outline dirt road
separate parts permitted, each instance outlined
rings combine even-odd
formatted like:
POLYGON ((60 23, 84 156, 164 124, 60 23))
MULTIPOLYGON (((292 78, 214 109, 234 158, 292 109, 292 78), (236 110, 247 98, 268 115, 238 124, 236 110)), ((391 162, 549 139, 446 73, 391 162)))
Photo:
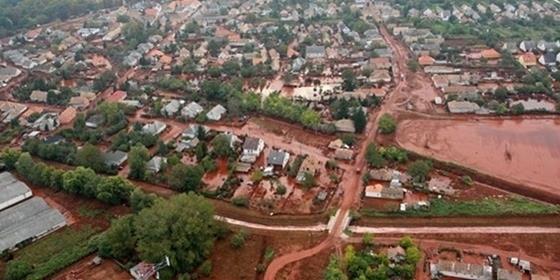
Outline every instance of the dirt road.
POLYGON ((494 234, 536 234, 540 233, 555 234, 560 234, 560 227, 512 227, 508 226, 496 227, 373 227, 351 226, 347 229, 355 233, 396 234, 434 234, 471 233, 494 234))
POLYGON ((398 47, 398 43, 394 41, 390 41, 392 38, 384 27, 379 29, 393 50, 396 58, 393 66, 394 76, 397 80, 397 85, 384 101, 379 110, 370 112, 365 131, 366 131, 365 137, 357 147, 358 152, 354 164, 355 172, 345 172, 341 182, 341 187, 344 192, 339 212, 334 218, 334 224, 330 231, 329 237, 315 247, 310 249, 281 256, 273 260, 269 265, 264 276, 264 280, 274 280, 278 272, 288 264, 314 255, 326 248, 333 247, 341 237, 346 226, 345 222, 351 209, 359 204, 362 190, 361 178, 366 171, 365 153, 368 144, 374 140, 377 134, 378 126, 378 119, 385 113, 389 112, 392 107, 396 104, 401 93, 406 84, 405 79, 401 78, 401 74, 405 75, 408 53, 400 47, 398 47))

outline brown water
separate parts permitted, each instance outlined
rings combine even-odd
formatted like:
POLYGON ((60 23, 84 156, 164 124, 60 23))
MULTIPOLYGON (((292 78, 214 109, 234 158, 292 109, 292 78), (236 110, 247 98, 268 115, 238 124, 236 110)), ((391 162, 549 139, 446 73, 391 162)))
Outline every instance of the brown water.
POLYGON ((447 120, 407 120, 400 123, 397 132, 396 138, 398 143, 405 148, 439 160, 450 161, 460 165, 478 170, 483 173, 551 193, 560 194, 560 119, 551 120, 535 119, 519 120, 489 120, 469 121, 447 120))

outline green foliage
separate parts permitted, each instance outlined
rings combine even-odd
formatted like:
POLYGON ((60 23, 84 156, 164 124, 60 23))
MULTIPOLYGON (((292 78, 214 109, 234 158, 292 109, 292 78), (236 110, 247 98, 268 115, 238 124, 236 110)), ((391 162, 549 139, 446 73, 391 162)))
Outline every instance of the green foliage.
POLYGON ((150 156, 147 148, 140 144, 138 144, 131 148, 128 154, 128 158, 129 166, 130 170, 129 175, 130 178, 139 179, 144 179, 146 174, 146 163, 149 159, 150 156))
POLYGON ((404 163, 408 161, 408 155, 406 151, 398 148, 394 146, 391 146, 386 148, 382 146, 379 150, 379 152, 382 156, 382 157, 388 161, 396 163, 404 163))
POLYGON ((268 115, 285 119, 291 121, 300 123, 307 127, 314 128, 319 124, 320 118, 319 114, 316 112, 303 106, 298 105, 294 104, 289 100, 280 96, 278 93, 273 93, 266 98, 263 105, 263 113, 268 115))
POLYGON ((386 162, 374 143, 371 143, 367 145, 366 151, 365 158, 368 165, 377 168, 381 168, 385 166, 386 162))
POLYGON ((342 72, 342 80, 343 78, 342 89, 345 91, 353 91, 357 86, 357 80, 352 70, 348 69, 347 69, 342 72))
POLYGON ((472 186, 474 184, 473 180, 470 176, 466 175, 463 175, 461 181, 462 179, 463 184, 467 186, 472 186))
POLYGON ((6 268, 5 277, 6 280, 21 280, 25 279, 28 275, 32 273, 32 269, 31 265, 24 261, 14 260, 9 262, 6 268))
POLYGON ((39 139, 35 138, 30 138, 23 143, 22 150, 30 153, 30 154, 46 160, 50 160, 68 164, 72 164, 74 160, 76 154, 77 148, 73 143, 69 143, 65 142, 57 144, 51 144, 43 142, 39 139))
POLYGON ((304 188, 309 189, 316 186, 316 180, 312 173, 306 172, 304 172, 303 180, 301 183, 304 188))
POLYGON ((230 143, 228 136, 224 134, 221 134, 217 136, 212 140, 212 151, 216 156, 220 158, 229 157, 233 155, 234 153, 233 149, 231 148, 230 143))
POLYGON ((108 257, 125 260, 133 255, 136 243, 136 239, 133 224, 134 216, 128 215, 112 221, 110 228, 100 236, 96 243, 99 255, 103 257, 108 257))
POLYGON ((276 189, 275 192, 276 195, 282 195, 286 194, 287 190, 285 186, 281 184, 279 184, 276 189))
POLYGON ((203 168, 199 166, 189 166, 179 163, 172 167, 167 179, 169 184, 173 189, 184 192, 197 191, 200 189, 202 182, 202 178, 204 174, 203 168))
POLYGON ((4 149, 0 155, 0 159, 4 164, 6 170, 13 170, 15 167, 15 165, 21 154, 22 153, 18 150, 10 148, 6 148, 8 149, 4 149))
POLYGON ((99 77, 94 80, 93 84, 92 89, 99 92, 104 90, 112 83, 116 80, 116 76, 114 72, 108 70, 108 71, 103 72, 99 77))
POLYGON ((367 120, 366 115, 360 107, 357 111, 356 109, 353 115, 352 114, 352 119, 354 123, 355 128, 357 133, 362 133, 364 130, 367 124, 367 120))
POLYGON ((212 205, 202 197, 191 193, 174 196, 168 200, 157 200, 152 207, 142 210, 134 220, 134 227, 137 239, 136 250, 142 260, 153 262, 161 261, 165 255, 170 258, 171 266, 176 272, 184 272, 191 271, 201 264, 210 253, 213 246, 216 230, 212 205))
POLYGON ((343 271, 341 267, 340 261, 336 257, 332 256, 331 256, 330 260, 325 272, 324 277, 325 280, 347 280, 348 278, 343 271))
POLYGON ((408 173, 412 176, 414 181, 417 182, 421 183, 425 182, 428 177, 429 174, 432 169, 432 165, 431 161, 425 160, 417 160, 408 166, 408 173))
POLYGON ((157 196, 154 194, 148 194, 144 192, 141 189, 138 188, 134 189, 130 196, 129 202, 131 207, 135 213, 137 213, 142 210, 142 209, 147 208, 152 206, 157 196))
POLYGON ((205 277, 209 277, 211 275, 212 269, 212 262, 211 260, 207 260, 202 263, 203 264, 199 267, 199 271, 201 275, 205 277))
POLYGON ((305 158, 301 156, 298 155, 294 161, 291 164, 288 169, 288 176, 295 178, 305 158))
POLYGON ((131 193, 134 188, 127 180, 119 176, 113 176, 109 177, 105 177, 101 179, 95 190, 95 197, 101 201, 110 204, 115 205, 124 203, 128 201, 131 193))
POLYGON ((391 134, 395 131, 397 126, 396 121, 392 116, 386 113, 380 117, 378 125, 379 125, 379 129, 382 134, 391 134))
POLYGON ((232 204, 238 207, 248 207, 249 205, 249 201, 247 197, 236 197, 232 199, 232 204))
POLYGON ((16 255, 16 259, 8 263, 8 269, 13 263, 22 262, 32 265, 32 272, 24 279, 32 279, 36 280, 45 279, 64 268, 84 257, 90 254, 94 251, 93 247, 89 246, 89 240, 98 230, 85 226, 79 229, 65 228, 53 233, 37 242, 31 244, 17 251, 16 255))
POLYGON ((240 231, 233 235, 230 239, 230 244, 232 248, 237 249, 242 248, 245 244, 246 240, 248 236, 247 232, 244 230, 240 230, 240 231))
POLYGON ((516 115, 520 115, 524 113, 525 111, 523 104, 519 103, 512 106, 511 105, 511 110, 512 114, 516 115))
POLYGON ((419 70, 420 66, 419 62, 417 60, 413 59, 412 59, 407 62, 407 67, 413 72, 417 72, 419 70))
POLYGON ((81 166, 90 168, 97 172, 103 172, 107 171, 107 167, 105 163, 105 159, 103 153, 97 147, 87 143, 80 149, 76 153, 75 160, 75 164, 81 166))

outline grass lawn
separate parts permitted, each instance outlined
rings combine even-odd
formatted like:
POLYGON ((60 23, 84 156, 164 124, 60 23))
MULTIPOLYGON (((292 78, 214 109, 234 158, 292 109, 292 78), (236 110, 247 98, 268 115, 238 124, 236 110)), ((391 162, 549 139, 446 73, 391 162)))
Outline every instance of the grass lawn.
POLYGON ((456 216, 489 216, 512 215, 556 214, 560 212, 560 207, 553 205, 539 202, 516 196, 500 199, 494 198, 470 201, 454 201, 443 199, 437 199, 431 200, 431 205, 429 209, 421 210, 416 210, 412 209, 405 212, 381 212, 370 209, 362 209, 361 212, 364 216, 413 216, 417 217, 456 216))
POLYGON ((14 260, 23 261, 29 264, 33 267, 32 272, 24 279, 44 279, 56 272, 92 253, 95 250, 89 245, 89 241, 95 234, 99 233, 99 229, 95 229, 90 226, 84 226, 78 229, 67 227, 53 233, 19 250, 14 253, 14 260))

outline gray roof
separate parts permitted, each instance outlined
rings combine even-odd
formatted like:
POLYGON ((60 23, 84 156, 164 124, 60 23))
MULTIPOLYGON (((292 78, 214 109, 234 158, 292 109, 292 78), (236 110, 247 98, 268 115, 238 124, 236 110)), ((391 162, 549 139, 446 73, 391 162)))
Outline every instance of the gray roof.
POLYGON ((449 101, 447 105, 450 112, 453 113, 473 113, 479 110, 480 110, 480 106, 477 104, 472 102, 466 101, 449 101))
POLYGON ((325 47, 323 46, 312 45, 306 47, 306 57, 321 57, 325 55, 325 47))
POLYGON ((285 158, 286 156, 290 156, 289 155, 287 152, 280 150, 272 150, 268 155, 267 160, 267 164, 270 165, 276 165, 281 166, 284 164, 285 158))
POLYGON ((261 139, 252 137, 247 137, 243 145, 243 149, 246 150, 257 150, 261 139))
POLYGON ((222 105, 218 104, 209 111, 206 116, 207 116, 208 119, 213 120, 219 120, 223 117, 221 116, 226 113, 226 110, 222 105))
POLYGON ((204 110, 202 106, 195 102, 192 102, 188 104, 181 110, 181 115, 185 117, 192 118, 194 118, 200 113, 204 110))
POLYGON ((118 151, 104 153, 106 154, 104 155, 105 159, 105 164, 109 166, 119 166, 121 165, 127 160, 128 154, 124 152, 120 151, 116 150, 118 151))
POLYGON ((163 165, 167 163, 167 159, 164 157, 158 156, 154 156, 153 158, 149 160, 146 164, 146 169, 155 173, 157 173, 162 170, 163 165))
MULTIPOLYGON (((0 175, 0 204, 7 202, 19 196, 24 195, 31 192, 31 191, 27 185, 15 178, 11 173, 7 172, 2 172, 0 175)), ((13 203, 10 205, 6 205, 4 208, 11 206, 13 203)), ((18 203, 15 200, 14 203, 18 203)))
POLYGON ((23 241, 36 238, 46 234, 49 232, 67 224, 64 217, 58 210, 49 207, 43 199, 38 197, 34 197, 4 211, 0 212, 0 252, 12 248, 23 241))

